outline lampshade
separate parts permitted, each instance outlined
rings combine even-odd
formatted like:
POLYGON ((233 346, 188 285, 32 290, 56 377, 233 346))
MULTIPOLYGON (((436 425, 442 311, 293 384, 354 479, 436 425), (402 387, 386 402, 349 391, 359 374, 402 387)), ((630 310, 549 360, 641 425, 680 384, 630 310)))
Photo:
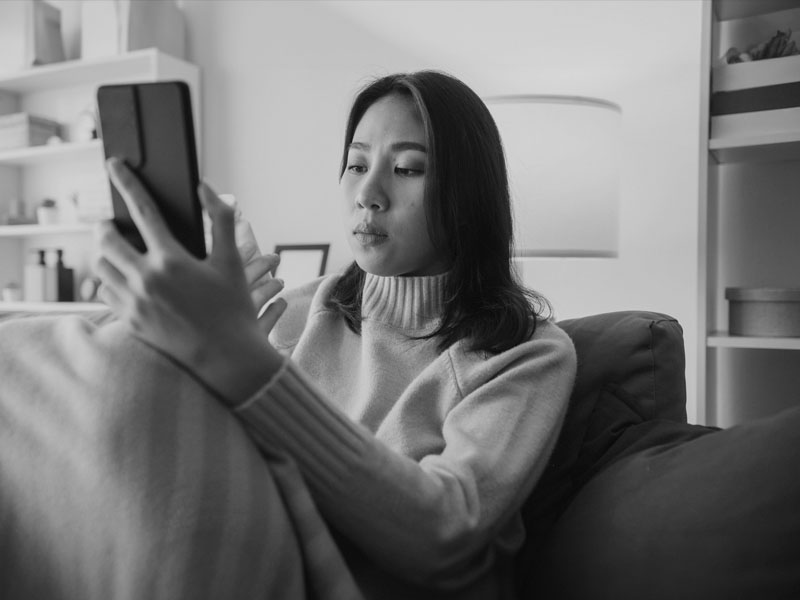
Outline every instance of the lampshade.
POLYGON ((540 95, 493 96, 485 99, 501 133, 508 167, 515 222, 516 257, 614 257, 618 255, 621 110, 618 105, 601 99, 573 96, 540 95))

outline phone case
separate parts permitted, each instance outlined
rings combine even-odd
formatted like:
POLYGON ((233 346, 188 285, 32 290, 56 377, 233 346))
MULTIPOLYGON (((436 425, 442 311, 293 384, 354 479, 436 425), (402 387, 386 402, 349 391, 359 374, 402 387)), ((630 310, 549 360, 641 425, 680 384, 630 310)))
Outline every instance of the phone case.
MULTIPOLYGON (((202 211, 198 195, 199 178, 190 93, 187 83, 180 81, 107 85, 98 88, 97 99, 101 134, 106 158, 119 157, 135 172, 154 200, 173 235, 190 252, 201 259, 206 256, 202 211)), ((137 249, 144 252, 146 247, 119 192, 111 185, 114 221, 119 231, 137 249)))

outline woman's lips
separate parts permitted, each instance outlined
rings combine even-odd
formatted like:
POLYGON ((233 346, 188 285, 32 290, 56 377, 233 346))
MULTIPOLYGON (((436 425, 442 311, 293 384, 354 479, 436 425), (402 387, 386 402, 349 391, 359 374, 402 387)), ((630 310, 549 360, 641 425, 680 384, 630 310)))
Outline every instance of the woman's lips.
POLYGON ((355 231, 354 236, 359 243, 363 246, 375 246, 383 243, 388 240, 388 236, 381 234, 372 233, 355 231))
POLYGON ((354 229, 353 234, 356 240, 363 246, 375 246, 383 243, 388 240, 388 235, 380 229, 372 225, 366 224, 361 224, 354 229))

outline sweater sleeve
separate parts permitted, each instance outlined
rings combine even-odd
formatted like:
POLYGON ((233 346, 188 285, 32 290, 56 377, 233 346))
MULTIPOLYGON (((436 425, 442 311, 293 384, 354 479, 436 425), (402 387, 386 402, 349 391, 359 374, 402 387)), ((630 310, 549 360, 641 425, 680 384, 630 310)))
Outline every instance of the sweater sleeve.
POLYGON ((287 453, 297 462, 324 516, 383 568, 411 581, 445 588, 461 586, 492 566, 501 532, 517 517, 519 508, 544 469, 559 432, 574 379, 576 358, 568 336, 551 324, 542 324, 543 334, 500 355, 491 357, 466 374, 459 374, 459 355, 451 356, 452 379, 463 397, 444 419, 442 432, 445 445, 441 451, 424 457, 418 462, 393 450, 338 410, 288 357, 269 384, 236 410, 258 445, 266 452, 287 453))

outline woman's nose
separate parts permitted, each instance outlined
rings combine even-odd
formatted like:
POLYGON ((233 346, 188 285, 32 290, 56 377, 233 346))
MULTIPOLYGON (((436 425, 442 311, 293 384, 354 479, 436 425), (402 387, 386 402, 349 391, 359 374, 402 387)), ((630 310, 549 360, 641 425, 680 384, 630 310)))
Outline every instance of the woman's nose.
POLYGON ((362 180, 362 184, 356 195, 355 201, 359 208, 374 210, 386 210, 389 206, 389 199, 379 173, 372 171, 362 180))

